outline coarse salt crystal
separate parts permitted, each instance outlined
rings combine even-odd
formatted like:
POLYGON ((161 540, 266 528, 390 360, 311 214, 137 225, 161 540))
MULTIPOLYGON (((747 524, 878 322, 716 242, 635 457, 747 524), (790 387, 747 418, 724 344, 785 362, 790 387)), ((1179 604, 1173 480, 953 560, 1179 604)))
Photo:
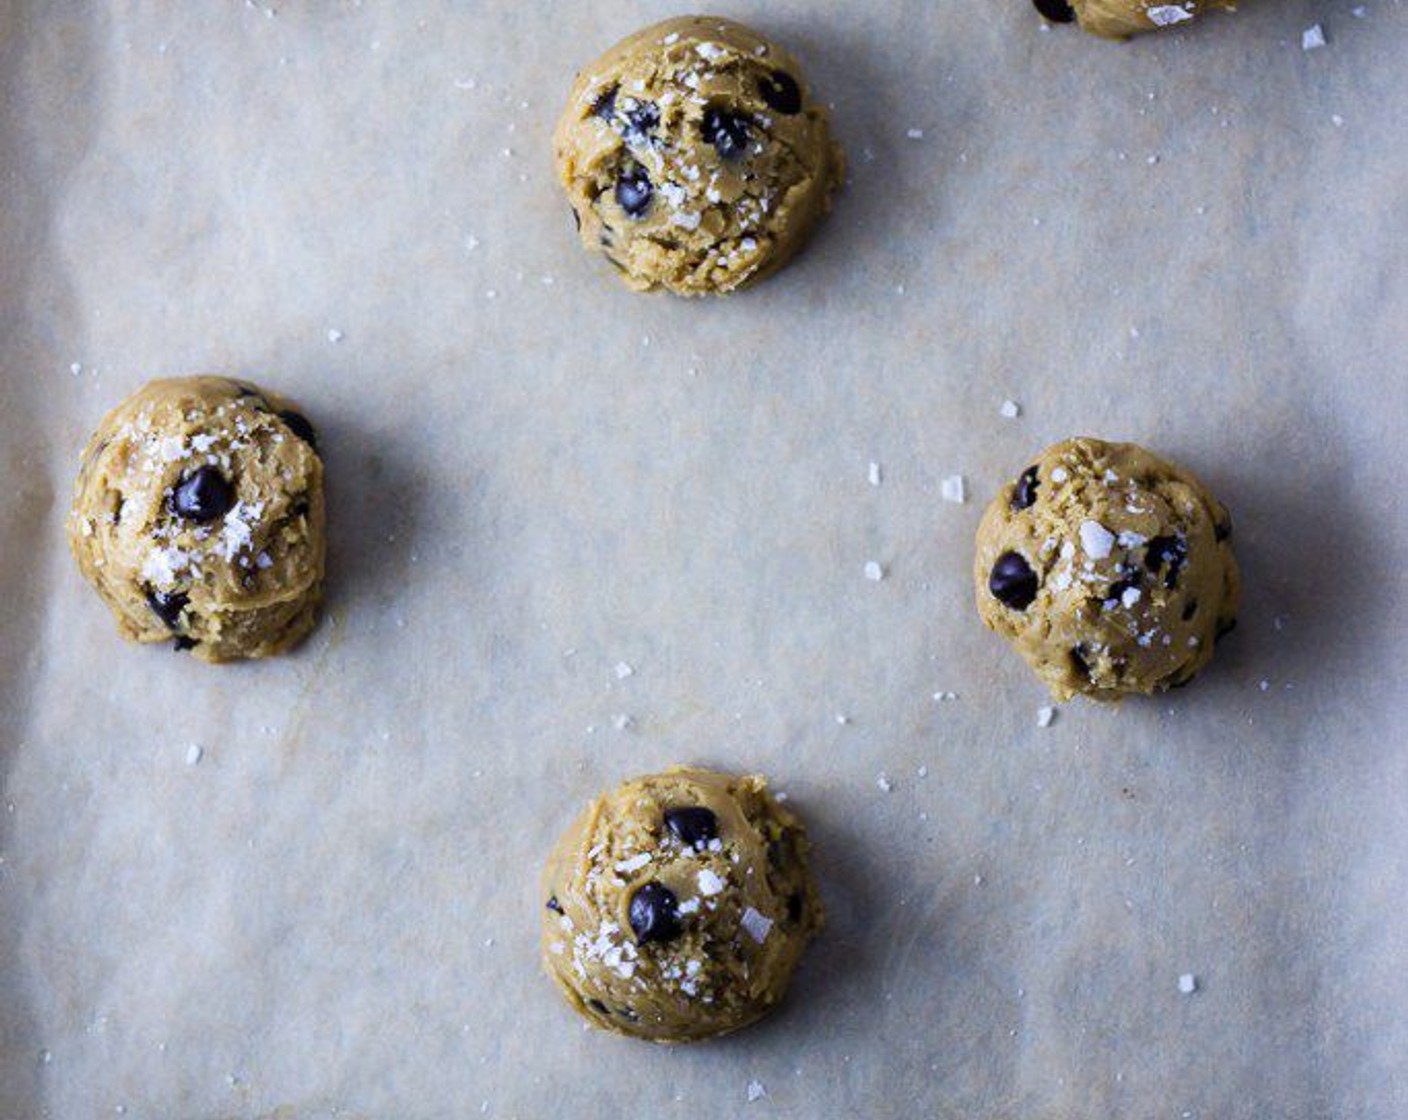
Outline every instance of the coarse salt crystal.
POLYGON ((720 893, 724 888, 725 884, 723 879, 710 869, 704 868, 699 871, 697 879, 698 887, 701 894, 706 897, 711 897, 720 893))
POLYGON ((766 1096, 767 1093, 765 1088, 761 1082, 754 1080, 749 1082, 746 1092, 748 1102, 752 1103, 766 1096))
POLYGON ((1328 45, 1322 26, 1317 23, 1302 31, 1302 49, 1307 52, 1328 45))
POLYGON ((1055 708, 1048 706, 1044 706, 1038 709, 1037 716, 1037 726, 1041 728, 1049 727, 1053 722, 1056 716, 1055 708))
POLYGON ((1116 540, 1115 536, 1101 524, 1093 520, 1088 519, 1081 522, 1079 531, 1082 547, 1088 556, 1097 560, 1107 558, 1116 540))
POLYGON ((879 486, 882 480, 881 467, 879 463, 872 461, 868 467, 868 481, 871 486, 879 486))
POLYGON ((203 755, 203 748, 198 744, 193 743, 188 746, 186 757, 186 761, 187 765, 193 766, 200 762, 203 755))
POLYGON ((1147 9, 1147 14, 1151 22, 1160 27, 1170 26, 1193 18, 1192 13, 1177 5, 1170 4, 1151 7, 1147 9))
POLYGON ((865 579, 872 581, 879 581, 883 579, 885 574, 883 566, 877 561, 872 560, 865 563, 864 570, 865 579))
POLYGON ((1197 980, 1194 974, 1188 973, 1180 975, 1178 979, 1178 990, 1185 995, 1194 993, 1197 989, 1197 980))
POLYGON ((944 500, 952 503, 961 504, 966 501, 966 483, 963 475, 952 475, 944 478, 941 483, 941 496, 944 500))
POLYGON ((637 870, 651 862, 651 854, 642 851, 636 855, 615 863, 615 870, 622 873, 628 873, 637 870))
POLYGON ((763 944, 773 925, 773 921, 751 906, 746 908, 740 919, 742 927, 757 944, 763 944))
POLYGON ((1005 399, 1000 406, 1000 413, 1004 418, 1013 419, 1017 418, 1020 414, 1020 407, 1018 403, 1010 399, 1005 399))
POLYGON ((893 789, 893 782, 885 772, 882 772, 876 776, 876 786, 883 792, 890 793, 893 789))
POLYGON ((634 671, 633 667, 626 662, 622 661, 617 663, 614 669, 615 674, 618 679, 623 680, 633 675, 634 671))

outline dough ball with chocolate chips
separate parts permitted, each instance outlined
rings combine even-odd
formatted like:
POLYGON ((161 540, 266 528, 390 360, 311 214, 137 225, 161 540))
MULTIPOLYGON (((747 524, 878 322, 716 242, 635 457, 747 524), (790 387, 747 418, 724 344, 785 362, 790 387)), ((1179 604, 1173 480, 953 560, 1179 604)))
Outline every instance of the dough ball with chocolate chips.
POLYGON ((83 574, 111 608, 123 636, 141 642, 169 641, 210 662, 281 654, 304 637, 315 624, 322 596, 325 548, 323 470, 312 425, 289 402, 249 384, 212 375, 152 381, 106 416, 85 449, 67 527, 71 548, 83 574))
POLYGON ((768 792, 764 778, 675 767, 663 773, 636 778, 593 801, 562 836, 545 871, 542 949, 545 967, 574 1008, 592 1024, 635 1037, 665 1043, 689 1042, 728 1033, 758 1020, 780 1001, 804 948, 823 926, 823 909, 807 863, 808 842, 801 822, 768 792))
POLYGON ((831 136, 827 111, 811 98, 796 61, 782 49, 744 26, 717 17, 684 17, 659 23, 625 39, 579 73, 555 133, 555 160, 586 246, 609 257, 631 287, 642 290, 662 287, 681 295, 722 294, 747 286, 776 270, 800 248, 843 179, 844 158, 831 136))
POLYGON ((1059 701, 1080 694, 1103 700, 1134 693, 1149 694, 1186 684, 1210 661, 1217 639, 1234 626, 1239 597, 1239 571, 1230 546, 1231 522, 1227 511, 1190 473, 1136 445, 1076 437, 1047 449, 992 501, 978 528, 974 575, 979 613, 986 625, 1009 640, 1059 701))
POLYGON ((1083 30, 1103 38, 1122 39, 1141 33, 1184 24, 1215 8, 1235 10, 1235 0, 1182 0, 1166 3, 1155 0, 1033 0, 1035 8, 1047 20, 1058 23, 1078 22, 1083 30))

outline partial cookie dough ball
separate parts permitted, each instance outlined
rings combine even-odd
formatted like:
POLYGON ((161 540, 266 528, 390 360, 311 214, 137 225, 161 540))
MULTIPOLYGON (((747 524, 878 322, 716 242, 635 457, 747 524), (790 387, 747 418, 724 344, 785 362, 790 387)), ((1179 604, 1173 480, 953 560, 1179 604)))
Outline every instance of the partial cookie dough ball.
POLYGON ((779 47, 742 25, 716 17, 682 17, 659 23, 623 40, 579 74, 555 133, 555 159, 586 247, 606 253, 631 287, 641 290, 663 287, 680 295, 722 294, 749 285, 776 270, 799 249, 842 181, 844 160, 832 139, 826 110, 811 99, 797 62, 779 47))
POLYGON ((1154 0, 1037 0, 1033 2, 1040 14, 1049 21, 1060 23, 1078 21, 1083 30, 1101 37, 1121 40, 1140 33, 1179 25, 1196 18, 1206 11, 1217 8, 1235 10, 1236 4, 1231 0, 1183 0, 1167 3, 1154 0))
POLYGON ((677 768, 634 779, 593 801, 561 838, 545 869, 543 963, 574 1008, 592 1024, 639 1038, 667 1043, 695 1041, 734 1031, 759 1019, 780 1001, 806 944, 823 928, 823 909, 807 863, 809 846, 802 823, 770 794, 761 775, 738 776, 690 768, 677 768))
POLYGON ((291 648, 314 627, 322 597, 325 548, 323 470, 312 425, 288 401, 249 384, 210 375, 153 381, 106 415, 84 452, 67 527, 71 549, 84 575, 111 608, 123 636, 143 643, 170 640, 207 662, 270 656, 291 648))
POLYGON ((1241 581, 1230 546, 1231 522, 1228 512, 1191 474, 1134 444, 1077 438, 1050 447, 989 505, 978 529, 974 572, 978 610, 986 625, 1009 640, 1059 701, 1080 694, 1103 700, 1134 693, 1147 694, 1186 684, 1209 662, 1217 639, 1234 625, 1241 581))

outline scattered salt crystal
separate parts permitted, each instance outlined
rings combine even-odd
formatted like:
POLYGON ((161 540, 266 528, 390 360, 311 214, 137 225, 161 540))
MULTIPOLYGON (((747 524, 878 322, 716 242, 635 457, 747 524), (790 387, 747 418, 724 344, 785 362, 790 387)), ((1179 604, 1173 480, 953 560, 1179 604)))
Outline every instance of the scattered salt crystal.
POLYGON ((1178 981, 1178 988, 1179 992, 1186 995, 1194 993, 1197 989, 1198 985, 1195 975, 1190 973, 1180 974, 1178 981))
POLYGON ((617 663, 614 669, 615 674, 618 679, 623 680, 633 675, 634 671, 633 667, 626 662, 622 661, 617 663))
POLYGON ((192 766, 198 764, 203 755, 203 748, 198 744, 193 743, 188 746, 186 754, 186 761, 187 765, 192 766))
POLYGON ((1010 399, 1005 399, 1000 406, 1000 413, 1004 418, 1011 419, 1017 418, 1020 414, 1020 407, 1018 403, 1010 399))
POLYGON ((1067 470, 1063 467, 1058 466, 1051 471, 1051 480, 1057 483, 1064 483, 1069 477, 1067 470))
POLYGON ((872 581, 879 581, 883 579, 885 574, 883 566, 877 561, 872 560, 865 563, 864 570, 865 578, 872 581))
POLYGON ((933 693, 933 700, 942 702, 956 700, 958 695, 955 692, 944 690, 933 693))
POLYGON ((1116 540, 1115 536, 1099 522, 1088 519, 1081 522, 1079 531, 1082 547, 1088 556, 1097 560, 1107 558, 1116 540))
POLYGON ((1121 597, 1122 604, 1126 609, 1130 609, 1139 602, 1142 596, 1141 589, 1132 587, 1124 590, 1121 597))
POLYGON ((616 863, 615 870, 622 873, 629 873, 639 869, 651 862, 651 855, 647 852, 641 852, 634 856, 616 863))
POLYGON ((80 362, 73 362, 70 366, 70 371, 75 377, 81 374, 83 367, 80 362))
POLYGON ((330 328, 327 332, 327 338, 330 343, 335 343, 339 342, 344 338, 344 334, 340 329, 334 328, 330 328))
POLYGON ((700 894, 706 897, 711 897, 720 893, 724 888, 725 884, 723 879, 710 869, 704 868, 699 871, 697 879, 700 894))
POLYGON ((1264 679, 1259 682, 1259 686, 1260 691, 1265 692, 1269 690, 1270 686, 1270 681, 1264 679))
POLYGON ((880 486, 882 479, 880 463, 872 461, 868 467, 868 481, 871 486, 880 486))
POLYGON ((1327 45, 1327 40, 1321 25, 1317 23, 1305 29, 1302 34, 1302 49, 1307 52, 1327 45))
POLYGON ((748 1102, 752 1103, 768 1095, 765 1088, 761 1082, 754 1080, 749 1082, 746 1092, 748 1102))
POLYGON ((1333 114, 1331 117, 1332 124, 1338 128, 1343 127, 1345 122, 1344 118, 1338 114, 1333 114))
POLYGON ((966 501, 966 483, 963 475, 952 475, 944 478, 941 483, 941 496, 944 500, 952 503, 961 504, 966 501))
POLYGON ((634 717, 628 714, 622 713, 616 715, 613 719, 613 726, 619 731, 626 731, 632 729, 635 724, 634 717))
POLYGON ((1192 13, 1175 4, 1153 6, 1147 9, 1147 14, 1151 22, 1160 27, 1170 26, 1179 22, 1192 19, 1192 13))
POLYGON ((922 779, 927 777, 928 769, 926 765, 920 765, 916 771, 917 776, 922 779))
POLYGON ((893 789, 893 782, 886 773, 883 771, 876 776, 876 786, 883 792, 890 793, 893 789))
POLYGON ((908 139, 913 140, 919 140, 923 138, 924 134, 923 129, 913 128, 908 129, 906 134, 908 139))
POLYGON ((743 913, 740 920, 742 927, 757 944, 763 944, 767 937, 773 924, 772 920, 750 906, 743 913))
POLYGON ((835 722, 839 725, 843 726, 849 724, 849 717, 843 714, 838 713, 835 717, 835 722))
POLYGON ((1049 727, 1053 722, 1056 717, 1056 712, 1054 708, 1049 706, 1043 706, 1038 709, 1037 716, 1037 726, 1041 728, 1049 727))

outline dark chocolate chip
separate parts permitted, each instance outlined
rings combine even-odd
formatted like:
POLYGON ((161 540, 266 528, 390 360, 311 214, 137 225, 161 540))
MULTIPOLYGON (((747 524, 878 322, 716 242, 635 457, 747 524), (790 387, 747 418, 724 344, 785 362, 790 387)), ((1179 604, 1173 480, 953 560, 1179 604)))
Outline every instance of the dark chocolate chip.
POLYGON ((1039 486, 1038 467, 1033 465, 1023 472, 1015 484, 1010 503, 1011 509, 1020 510, 1026 509, 1033 505, 1036 499, 1036 492, 1039 486))
POLYGON ((788 898, 786 904, 786 911, 788 919, 794 923, 800 921, 802 915, 803 901, 800 893, 793 893, 788 898))
POLYGON ((293 503, 290 509, 292 516, 297 517, 304 517, 308 515, 310 508, 309 502, 306 495, 300 495, 293 503))
POLYGON ((1145 566, 1150 572, 1157 573, 1163 569, 1165 586, 1170 589, 1176 586, 1179 575, 1187 560, 1187 544, 1181 534, 1158 536, 1148 541, 1145 554, 1145 566))
POLYGON ((638 888, 631 897, 628 907, 628 919, 639 945, 655 941, 663 942, 671 940, 681 932, 678 909, 678 901, 674 892, 657 881, 650 881, 638 888))
POLYGON ((1198 608, 1198 604, 1196 600, 1191 600, 1186 604, 1182 614, 1183 621, 1190 621, 1196 613, 1198 608))
POLYGON ((636 166, 622 173, 615 186, 615 199, 625 213, 632 218, 641 218, 649 207, 653 196, 653 187, 648 174, 643 167, 636 166))
POLYGON ((224 515, 235 503, 234 488, 219 470, 206 464, 185 476, 173 491, 171 499, 171 509, 182 518, 200 523, 209 522, 224 515))
POLYGON ((601 95, 593 105, 592 110, 593 115, 608 121, 614 117, 615 111, 615 105, 618 87, 613 86, 601 95))
POLYGON ((284 410, 279 412, 279 417, 295 436, 307 443, 315 454, 319 453, 317 434, 312 424, 302 414, 292 410, 284 410))
POLYGON ((1009 551, 1001 555, 994 564, 989 577, 989 589, 992 595, 1011 609, 1025 610, 1035 599, 1038 588, 1038 578, 1026 560, 1018 553, 1009 551))
POLYGON ((177 630, 181 612, 188 604, 189 598, 187 594, 177 591, 167 592, 151 589, 147 593, 147 601, 152 610, 170 630, 177 630))
POLYGON ((173 649, 179 652, 194 649, 199 643, 194 639, 184 635, 176 637, 173 644, 173 649))
POLYGON ((786 71, 778 70, 760 80, 759 87, 762 98, 771 108, 785 115, 793 115, 801 111, 802 105, 802 96, 797 82, 786 71))
POLYGON ((1041 16, 1052 23, 1069 23, 1075 20, 1075 13, 1071 5, 1064 0, 1033 0, 1034 6, 1041 16))
POLYGON ((547 909, 558 914, 564 914, 563 908, 555 895, 550 895, 546 903, 547 909))
POLYGON ((715 147, 721 157, 725 159, 733 159, 742 155, 746 149, 749 138, 748 124, 739 116, 716 106, 709 106, 705 111, 701 126, 704 139, 715 147))
POLYGON ((594 998, 588 998, 587 1003, 592 1008, 602 1015, 610 1015, 610 1011, 602 1001, 594 998))
POLYGON ((718 833, 716 814, 706 807, 691 806, 666 809, 663 815, 665 824, 669 831, 683 844, 697 848, 702 848, 717 837, 718 833))
POLYGON ((625 138, 628 143, 637 145, 646 143, 660 122, 660 112, 658 106, 649 102, 638 102, 624 113, 625 127, 625 138))

